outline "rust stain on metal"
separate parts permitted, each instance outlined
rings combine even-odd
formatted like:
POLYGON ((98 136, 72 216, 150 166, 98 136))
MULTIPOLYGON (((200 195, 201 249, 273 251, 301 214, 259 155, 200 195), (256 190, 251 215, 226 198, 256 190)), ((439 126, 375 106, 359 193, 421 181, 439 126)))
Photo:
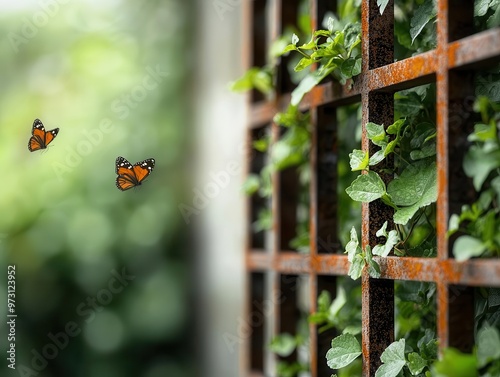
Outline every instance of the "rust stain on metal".
POLYGON ((451 43, 449 44, 448 51, 449 67, 454 68, 479 62, 488 63, 492 60, 499 61, 500 49, 500 28, 495 28, 465 38, 451 43), (481 49, 477 47, 481 45, 481 49))
POLYGON ((435 51, 431 51, 422 54, 371 70, 368 74, 368 85, 370 90, 375 90, 382 89, 385 91, 394 91, 412 87, 432 82, 434 74, 436 70, 436 55, 435 51))

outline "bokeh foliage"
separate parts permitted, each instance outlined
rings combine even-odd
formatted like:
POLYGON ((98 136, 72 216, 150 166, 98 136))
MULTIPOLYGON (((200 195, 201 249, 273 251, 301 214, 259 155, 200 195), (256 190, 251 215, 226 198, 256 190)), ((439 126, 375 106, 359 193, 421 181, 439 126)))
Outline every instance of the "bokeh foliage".
MULTIPOLYGON (((188 66, 184 63, 190 39, 186 22, 190 2, 120 0, 109 2, 88 0, 78 2, 56 1, 24 2, 17 4, 1 3, 0 79, 0 159, 2 167, 0 190, 0 302, 6 302, 7 265, 16 264, 16 364, 36 371, 38 376, 146 377, 191 376, 194 372, 189 343, 192 314, 190 310, 189 263, 186 251, 186 232, 178 208, 186 179, 184 166, 188 129, 185 83, 188 66), (115 186, 115 160, 120 154, 133 163, 151 157, 156 158, 156 169, 140 188, 121 193, 115 186), (82 329, 39 374, 32 366, 33 350, 40 352, 51 340, 47 335, 62 332, 71 320, 82 329), (121 274, 123 270, 136 277, 105 305, 101 305, 83 315, 77 308, 100 294, 107 289, 115 271, 121 274), (41 118, 47 130, 60 126, 60 133, 47 150, 29 153, 27 144, 34 118, 41 118)), ((19 370, 10 372, 2 357, 2 374, 19 375, 19 370)), ((1 304, 0 315, 6 319, 6 305, 1 304)), ((4 356, 6 350, 4 338, 1 346, 4 356)))

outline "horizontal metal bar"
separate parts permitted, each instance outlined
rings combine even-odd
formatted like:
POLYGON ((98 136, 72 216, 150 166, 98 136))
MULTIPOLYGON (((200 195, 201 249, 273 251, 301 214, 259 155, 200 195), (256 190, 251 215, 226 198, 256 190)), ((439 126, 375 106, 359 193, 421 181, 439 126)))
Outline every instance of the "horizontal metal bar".
POLYGON ((369 91, 379 90, 382 89, 388 92, 393 92, 429 83, 435 80, 433 77, 437 69, 437 53, 433 50, 384 66, 374 69, 368 72, 366 76, 366 85, 369 91))
POLYGON ((448 62, 449 68, 469 67, 472 64, 491 61, 492 60, 500 61, 500 28, 494 28, 453 42, 448 45, 448 62))
MULTIPOLYGON (((385 258, 375 257, 381 268, 381 279, 439 282, 459 285, 500 287, 500 259, 475 259, 463 262, 459 262, 453 259, 441 260, 434 258, 390 257, 385 258)), ((271 270, 286 274, 305 274, 314 273, 320 275, 347 275, 349 268, 349 263, 346 255, 334 254, 320 254, 312 257, 308 254, 302 254, 291 252, 281 252, 277 257, 261 252, 251 252, 247 258, 247 269, 254 271, 264 271, 271 270)))
MULTIPOLYGON (((305 96, 300 106, 303 111, 314 106, 320 106, 331 103, 338 106, 359 101, 362 89, 370 91, 380 90, 389 91, 396 91, 432 82, 437 69, 437 51, 433 50, 371 70, 356 77, 352 86, 342 86, 337 83, 330 82, 319 85, 312 90, 309 94, 305 96)), ((469 67, 474 64, 479 64, 496 60, 500 62, 500 28, 494 28, 448 44, 449 68, 469 67), (476 48, 481 45, 481 49, 476 48)), ((277 101, 265 101, 254 104, 251 109, 249 128, 257 128, 271 122, 276 112, 284 110, 290 102, 290 93, 282 95, 277 101)))

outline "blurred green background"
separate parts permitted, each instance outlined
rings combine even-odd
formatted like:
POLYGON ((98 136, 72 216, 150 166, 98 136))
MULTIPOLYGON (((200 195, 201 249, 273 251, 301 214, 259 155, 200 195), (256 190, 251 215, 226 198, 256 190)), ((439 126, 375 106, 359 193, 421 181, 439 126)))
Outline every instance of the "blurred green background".
POLYGON ((191 1, 128 1, 47 1, 0 2, 0 86, 0 159, 2 168, 0 190, 0 315, 2 319, 2 348, 1 375, 48 376, 137 377, 196 376, 192 339, 193 315, 189 277, 191 263, 187 231, 177 207, 185 191, 189 124, 186 84, 190 38, 187 20, 191 1), (115 158, 122 155, 132 163, 151 157, 156 158, 156 169, 141 187, 121 193, 115 186, 115 158), (16 371, 8 370, 6 339, 7 265, 16 266, 16 371), (27 148, 34 118, 40 118, 48 130, 59 127, 60 133, 47 150, 30 153, 27 148), (80 332, 75 336, 55 336, 68 330, 67 323, 75 323, 80 332), (124 283, 114 277, 124 271, 135 278, 124 283), (46 366, 37 353, 50 359, 46 366), (50 332, 64 346, 57 346, 50 332))

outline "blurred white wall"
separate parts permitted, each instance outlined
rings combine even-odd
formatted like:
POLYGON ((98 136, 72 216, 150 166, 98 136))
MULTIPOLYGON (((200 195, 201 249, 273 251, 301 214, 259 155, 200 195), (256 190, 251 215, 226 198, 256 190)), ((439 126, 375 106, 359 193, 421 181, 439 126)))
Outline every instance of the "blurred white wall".
POLYGON ((237 323, 242 314, 244 271, 243 267, 244 217, 244 197, 240 190, 243 179, 243 146, 246 109, 244 95, 232 93, 228 88, 228 82, 237 79, 244 71, 242 60, 242 4, 244 0, 197 0, 195 48, 198 54, 194 58, 197 78, 192 89, 195 96, 193 106, 196 110, 196 137, 199 150, 196 177, 196 188, 202 191, 215 190, 205 208, 200 211, 199 217, 201 228, 198 265, 204 276, 199 276, 202 310, 199 314, 201 325, 205 330, 203 355, 206 364, 202 376, 207 377, 234 377, 239 375, 239 350, 229 347, 223 338, 224 334, 237 334, 237 323), (228 167, 237 167, 237 174, 230 174, 228 167), (231 177, 227 186, 221 188, 227 176, 231 177), (212 183, 219 185, 219 194, 212 183), (219 174, 219 182, 213 177, 219 174))

